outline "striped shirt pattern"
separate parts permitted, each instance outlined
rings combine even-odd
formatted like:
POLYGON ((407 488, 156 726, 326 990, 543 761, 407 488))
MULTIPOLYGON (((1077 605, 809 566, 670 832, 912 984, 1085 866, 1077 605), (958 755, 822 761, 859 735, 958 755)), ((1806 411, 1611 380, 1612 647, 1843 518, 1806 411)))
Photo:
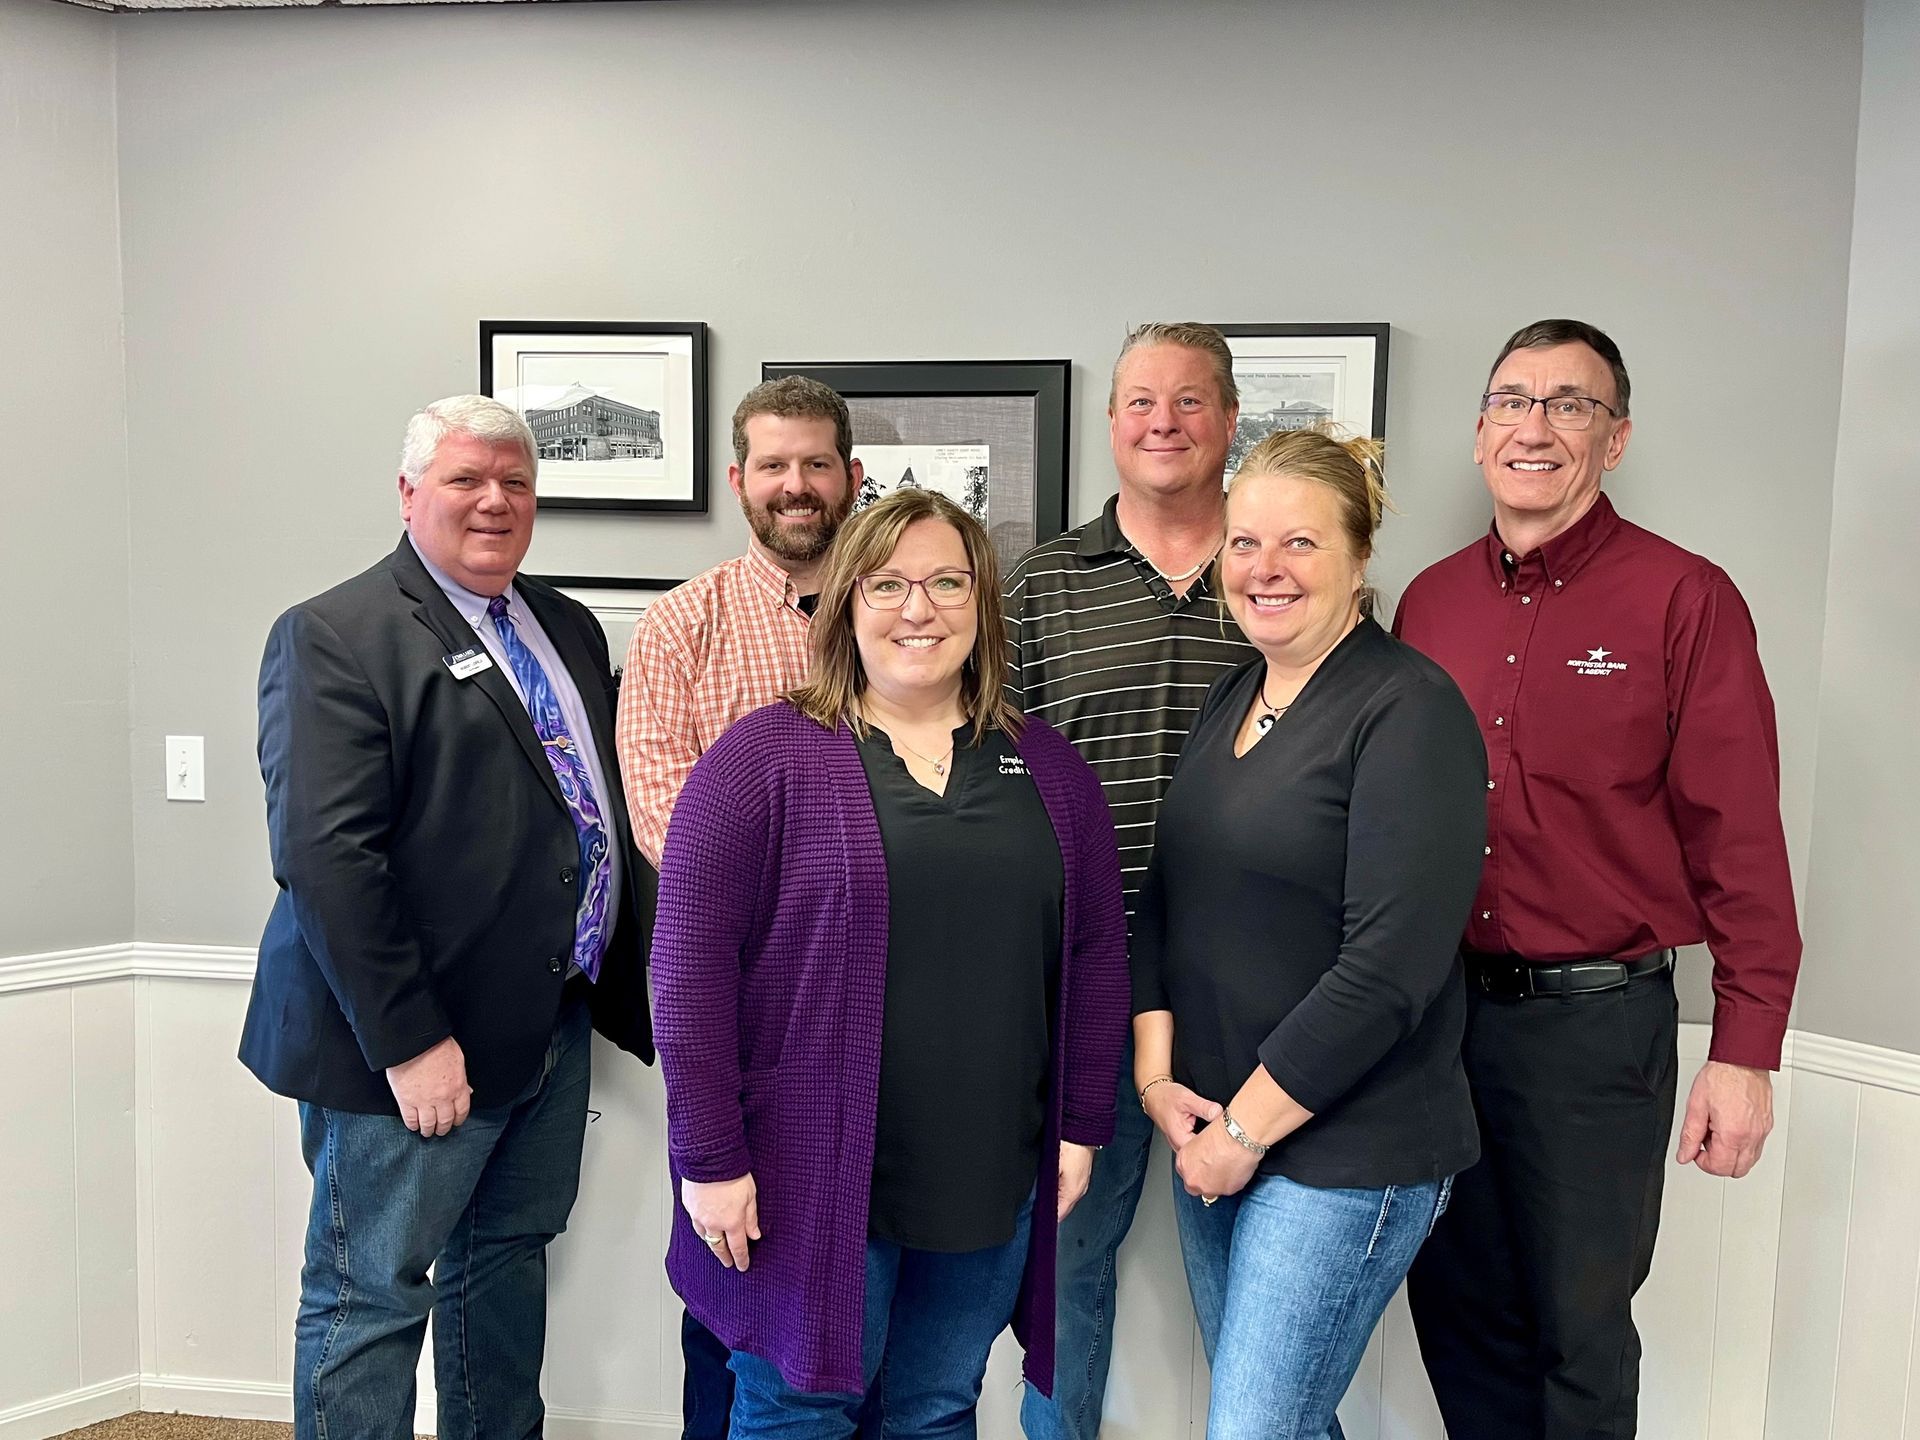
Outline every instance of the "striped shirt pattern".
POLYGON ((632 633, 622 680, 615 739, 637 847, 657 868, 674 804, 697 759, 737 720, 803 682, 809 670, 809 619, 799 610, 789 574, 755 548, 704 572, 649 605, 632 633))
POLYGON ((1100 778, 1118 834, 1129 923, 1151 852, 1158 811, 1182 745, 1212 681, 1256 655, 1203 576, 1178 597, 1118 527, 1116 496, 1098 518, 1028 552, 1008 577, 1005 606, 1010 661, 1009 696, 1022 710, 1047 722, 1071 740, 1100 778))

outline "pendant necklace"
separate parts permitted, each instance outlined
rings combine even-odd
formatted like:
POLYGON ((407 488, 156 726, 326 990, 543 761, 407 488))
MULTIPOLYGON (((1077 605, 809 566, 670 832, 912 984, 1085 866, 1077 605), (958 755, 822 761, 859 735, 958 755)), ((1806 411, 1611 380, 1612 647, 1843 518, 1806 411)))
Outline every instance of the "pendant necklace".
MULTIPOLYGON (((947 773, 948 764, 954 752, 954 747, 951 743, 940 758, 936 759, 925 754, 901 738, 893 736, 889 731, 889 740, 895 739, 911 753, 930 766, 936 776, 944 779, 947 773)), ((870 715, 866 714, 864 704, 860 708, 867 723, 872 727, 873 723, 870 715)))
POLYGON ((1255 728, 1257 735, 1264 737, 1274 726, 1278 718, 1286 713, 1295 702, 1291 701, 1284 705, 1275 706, 1266 700, 1263 678, 1258 697, 1263 712, 1255 721, 1255 728))
POLYGON ((912 753, 930 766, 937 777, 944 778, 947 772, 947 762, 952 756, 954 747, 950 745, 939 760, 933 759, 901 739, 900 743, 912 753))

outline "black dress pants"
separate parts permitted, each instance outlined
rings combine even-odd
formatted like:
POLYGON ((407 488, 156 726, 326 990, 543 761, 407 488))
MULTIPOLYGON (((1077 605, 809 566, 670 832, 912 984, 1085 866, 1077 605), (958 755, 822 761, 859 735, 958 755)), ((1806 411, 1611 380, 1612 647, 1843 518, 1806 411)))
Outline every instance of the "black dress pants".
POLYGON ((1635 1435, 1641 1349, 1629 1302, 1650 1272, 1677 1084, 1677 1007, 1670 970, 1617 990, 1563 998, 1495 999, 1470 988, 1463 1055, 1482 1135, 1483 1158, 1456 1180, 1450 1206, 1416 1260, 1409 1277, 1409 1299, 1422 1353, 1451 1440, 1631 1440, 1635 1435))

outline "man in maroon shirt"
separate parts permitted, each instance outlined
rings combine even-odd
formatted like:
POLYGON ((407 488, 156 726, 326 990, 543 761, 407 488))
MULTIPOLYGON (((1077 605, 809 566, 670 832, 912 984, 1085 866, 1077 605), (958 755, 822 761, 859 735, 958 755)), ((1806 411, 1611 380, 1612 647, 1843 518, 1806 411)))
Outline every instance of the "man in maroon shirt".
POLYGON ((1483 1135, 1483 1160, 1458 1178, 1450 1205, 1410 1275, 1410 1300, 1426 1366, 1453 1440, 1567 1440, 1635 1435, 1640 1347, 1629 1305, 1651 1264, 1678 1075, 1672 949, 1705 941, 1712 951, 1715 1010, 1709 1059, 1692 1083, 1676 1159, 1719 1176, 1743 1177, 1757 1160, 1772 1123, 1770 1072, 1778 1065, 1801 950, 1780 819, 1775 718, 1746 604, 1720 568, 1620 518, 1600 488, 1631 436, 1628 374, 1611 338, 1583 322, 1549 319, 1510 338, 1490 374, 1474 445, 1495 509, 1490 534, 1420 574, 1403 597, 1394 630, 1450 671, 1478 715, 1489 756, 1489 846, 1465 941, 1470 1011, 1462 1049, 1483 1135))

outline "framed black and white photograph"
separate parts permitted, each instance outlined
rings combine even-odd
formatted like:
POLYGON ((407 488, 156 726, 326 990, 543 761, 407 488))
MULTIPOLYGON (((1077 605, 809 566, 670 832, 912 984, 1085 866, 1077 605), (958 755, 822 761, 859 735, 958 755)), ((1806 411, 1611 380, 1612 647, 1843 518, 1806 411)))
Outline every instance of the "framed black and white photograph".
POLYGON ((1346 324, 1225 324, 1218 326, 1234 354, 1233 372, 1240 391, 1240 414, 1229 450, 1227 469, 1231 474, 1255 446, 1272 433, 1330 423, 1346 434, 1385 439, 1389 326, 1385 323, 1346 324))
POLYGON ((854 504, 860 509, 903 485, 938 490, 956 500, 985 525, 1003 564, 1010 565, 1034 545, 1064 531, 1067 511, 1069 360, 1037 361, 932 361, 763 364, 763 380, 799 373, 822 381, 846 398, 852 418, 854 455, 866 473, 854 504))
POLYGON ((480 391, 518 409, 534 432, 539 457, 538 504, 544 508, 699 513, 708 510, 707 368, 706 325, 701 322, 581 322, 481 321, 480 326, 480 391))
POLYGON ((552 586, 587 607, 599 621, 607 636, 610 656, 616 672, 624 665, 633 628, 652 602, 683 582, 679 579, 603 577, 543 574, 532 577, 552 586))

